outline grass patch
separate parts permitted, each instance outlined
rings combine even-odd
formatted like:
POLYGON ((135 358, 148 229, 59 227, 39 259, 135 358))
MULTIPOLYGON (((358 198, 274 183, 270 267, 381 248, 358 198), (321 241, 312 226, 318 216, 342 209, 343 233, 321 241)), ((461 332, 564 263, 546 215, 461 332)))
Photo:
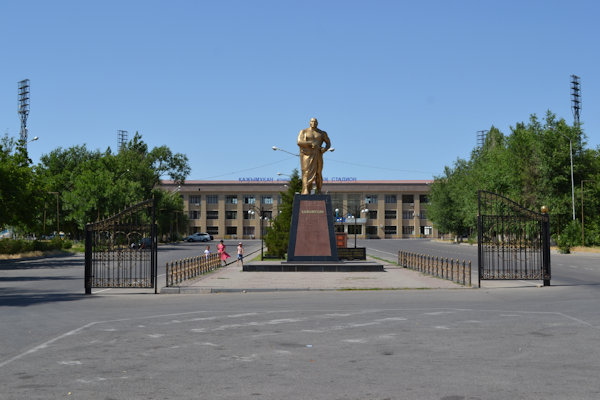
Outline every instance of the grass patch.
POLYGON ((368 257, 381 261, 394 265, 399 266, 398 262, 392 261, 378 257, 370 255, 368 257))

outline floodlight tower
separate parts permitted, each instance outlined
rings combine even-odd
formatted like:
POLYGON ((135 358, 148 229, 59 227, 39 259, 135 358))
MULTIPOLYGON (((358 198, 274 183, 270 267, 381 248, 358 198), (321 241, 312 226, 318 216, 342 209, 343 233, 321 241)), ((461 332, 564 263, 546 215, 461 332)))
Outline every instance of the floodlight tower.
POLYGON ((574 118, 574 124, 579 127, 580 121, 581 97, 580 92, 580 86, 579 77, 575 75, 571 75, 571 98, 572 106, 571 106, 574 118))
POLYGON ((118 148, 120 152, 125 146, 126 146, 128 137, 128 131, 124 130, 118 130, 118 148))
POLYGON ((24 144, 25 148, 27 147, 27 139, 28 135, 27 128, 27 120, 30 108, 29 101, 30 90, 29 78, 18 82, 19 104, 18 111, 20 118, 21 122, 20 139, 24 144))
POLYGON ((481 149, 484 147, 488 130, 480 130, 478 131, 477 132, 477 144, 480 149, 481 149))

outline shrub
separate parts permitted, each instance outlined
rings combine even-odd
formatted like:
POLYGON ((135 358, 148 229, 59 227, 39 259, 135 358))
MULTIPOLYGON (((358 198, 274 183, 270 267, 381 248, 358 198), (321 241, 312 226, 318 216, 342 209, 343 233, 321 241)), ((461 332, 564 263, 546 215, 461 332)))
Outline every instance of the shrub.
POLYGON ((579 221, 574 220, 567 224, 562 233, 555 238, 559 248, 559 251, 564 254, 569 254, 571 247, 581 244, 581 225, 579 221))

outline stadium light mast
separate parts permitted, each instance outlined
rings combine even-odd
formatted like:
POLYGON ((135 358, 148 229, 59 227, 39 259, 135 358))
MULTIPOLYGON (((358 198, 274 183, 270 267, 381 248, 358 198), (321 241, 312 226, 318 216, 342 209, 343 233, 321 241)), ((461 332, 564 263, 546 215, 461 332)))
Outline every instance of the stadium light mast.
POLYGON ((127 144, 128 138, 128 131, 124 130, 119 130, 117 131, 118 137, 118 149, 119 153, 127 144))
POLYGON ((18 112, 21 122, 20 139, 24 144, 26 150, 27 147, 28 132, 27 129, 27 120, 29 113, 30 107, 29 103, 30 91, 30 83, 29 79, 25 79, 18 82, 18 89, 19 101, 18 112))
POLYGON ((574 120, 575 125, 579 127, 580 121, 581 99, 580 90, 580 77, 573 74, 571 77, 571 106, 573 114, 574 120))

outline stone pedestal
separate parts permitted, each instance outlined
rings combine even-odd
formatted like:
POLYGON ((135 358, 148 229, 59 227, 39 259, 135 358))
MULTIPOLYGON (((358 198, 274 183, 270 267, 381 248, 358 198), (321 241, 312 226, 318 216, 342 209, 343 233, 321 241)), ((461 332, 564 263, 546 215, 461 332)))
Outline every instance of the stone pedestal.
POLYGON ((338 261, 337 247, 334 232, 334 223, 331 203, 331 199, 329 195, 304 195, 296 194, 294 198, 292 219, 290 233, 290 238, 288 248, 288 262, 305 261, 338 261))

